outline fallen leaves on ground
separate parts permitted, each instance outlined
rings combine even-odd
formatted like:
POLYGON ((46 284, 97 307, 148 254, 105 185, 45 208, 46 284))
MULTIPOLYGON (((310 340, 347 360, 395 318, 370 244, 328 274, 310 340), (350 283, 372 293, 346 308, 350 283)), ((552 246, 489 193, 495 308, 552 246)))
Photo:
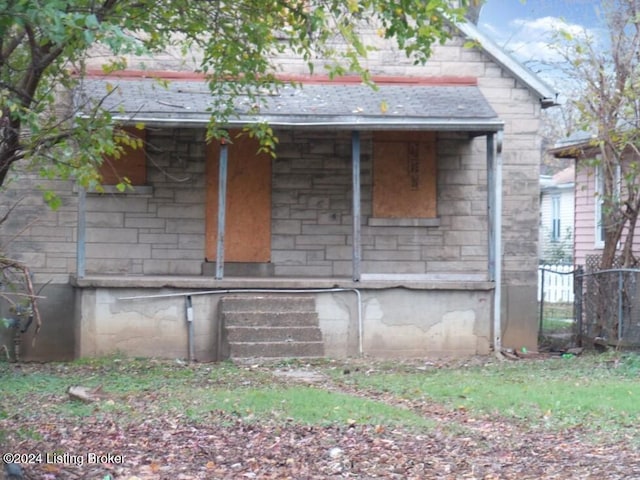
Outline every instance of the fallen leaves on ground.
MULTIPOLYGON (((221 410, 212 411, 206 419, 195 422, 188 415, 157 411, 149 408, 155 399, 153 391, 142 391, 134 397, 118 400, 129 402, 132 410, 127 416, 97 409, 91 415, 82 417, 60 416, 42 405, 37 415, 10 415, 0 419, 0 432, 5 431, 2 448, 21 453, 38 452, 49 457, 39 462, 22 465, 27 479, 54 480, 93 479, 99 480, 286 479, 331 479, 348 478, 371 479, 571 479, 640 479, 640 459, 635 446, 624 442, 604 444, 597 438, 585 439, 584 432, 532 430, 500 418, 473 418, 463 409, 450 410, 421 401, 409 402, 386 395, 379 395, 374 399, 415 411, 435 421, 437 426, 423 434, 379 425, 360 425, 352 421, 342 425, 301 425, 277 419, 255 423, 221 410)), ((368 392, 326 381, 316 383, 316 388, 325 388, 368 397, 368 392)))

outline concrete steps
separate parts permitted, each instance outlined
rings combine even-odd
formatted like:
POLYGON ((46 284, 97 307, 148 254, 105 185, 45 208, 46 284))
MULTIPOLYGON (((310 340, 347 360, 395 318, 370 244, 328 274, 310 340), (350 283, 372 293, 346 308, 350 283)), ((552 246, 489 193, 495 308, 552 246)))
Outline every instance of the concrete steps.
POLYGON ((222 324, 222 338, 221 347, 222 358, 228 358, 242 360, 257 358, 316 358, 324 356, 324 346, 315 305, 315 299, 311 296, 264 295, 246 296, 226 296, 221 298, 219 313, 222 324))

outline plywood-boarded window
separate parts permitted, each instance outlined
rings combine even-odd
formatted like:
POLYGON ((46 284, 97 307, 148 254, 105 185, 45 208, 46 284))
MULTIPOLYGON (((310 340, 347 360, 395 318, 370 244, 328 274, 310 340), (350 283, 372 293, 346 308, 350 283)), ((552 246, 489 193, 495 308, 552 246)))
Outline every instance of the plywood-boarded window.
MULTIPOLYGON (((123 182, 126 177, 133 186, 145 185, 147 181, 146 162, 146 156, 144 146, 136 148, 124 144, 122 155, 118 158, 108 156, 104 158, 103 162, 99 169, 103 185, 115 185, 123 182)), ((144 143, 146 139, 146 131, 131 127, 122 127, 120 132, 115 134, 125 134, 135 138, 139 138, 144 143)))
POLYGON ((373 217, 382 218, 435 218, 437 214, 436 195, 436 147, 435 132, 375 132, 373 138, 373 217))

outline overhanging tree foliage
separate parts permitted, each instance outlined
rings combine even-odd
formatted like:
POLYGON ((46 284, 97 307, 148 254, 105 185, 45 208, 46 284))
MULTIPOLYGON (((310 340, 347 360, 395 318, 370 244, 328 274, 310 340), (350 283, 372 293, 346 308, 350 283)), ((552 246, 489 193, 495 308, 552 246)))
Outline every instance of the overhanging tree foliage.
POLYGON ((579 94, 571 100, 578 113, 577 128, 594 136, 587 149, 589 159, 586 164, 598 170, 600 189, 598 193, 602 208, 602 226, 604 234, 604 247, 600 265, 602 269, 612 268, 616 258, 618 247, 622 242, 621 259, 622 267, 637 266, 637 260, 633 251, 634 235, 640 209, 640 0, 611 0, 603 4, 606 33, 603 37, 571 34, 567 31, 560 31, 563 47, 561 51, 569 66, 567 70, 569 81, 577 84, 579 94))
MULTIPOLYGON (((223 125, 233 114, 233 98, 242 95, 258 105, 261 92, 278 86, 276 57, 287 52, 304 60, 312 73, 319 63, 331 77, 353 72, 370 84, 369 73, 361 62, 372 48, 361 39, 360 28, 368 27, 385 39, 392 39, 418 64, 426 61, 435 42, 444 42, 449 36, 451 22, 462 21, 467 1, 478 7, 480 0, 71 0, 0 0, 0 187, 4 186, 12 166, 17 164, 37 172, 44 179, 73 179, 82 187, 97 187, 101 180, 97 169, 105 156, 118 157, 125 145, 136 145, 139 141, 115 131, 111 116, 99 103, 72 106, 67 95, 82 81, 87 59, 98 49, 110 59, 102 68, 107 73, 127 67, 125 55, 151 56, 175 47, 186 57, 196 52, 199 59, 196 69, 204 74, 212 94, 210 136, 224 135, 223 125)), ((252 133, 260 138, 264 147, 272 147, 275 140, 268 126, 257 125, 252 133)), ((29 275, 25 266, 5 257, 0 250, 0 271, 15 269, 29 275)), ((36 296, 28 280, 25 287, 39 325, 36 296)), ((43 191, 45 198, 53 208, 60 202, 53 191, 43 191)))
POLYGON ((178 46, 183 55, 196 51, 202 56, 197 69, 205 74, 212 93, 212 134, 222 133, 215 128, 231 115, 232 98, 241 94, 257 100, 257 93, 278 83, 274 58, 288 50, 303 59, 312 72, 317 60, 322 60, 329 75, 356 73, 368 82, 368 72, 360 63, 370 49, 359 36, 359 27, 370 25, 382 37, 395 40, 416 62, 426 62, 434 42, 443 42, 448 36, 449 22, 462 19, 463 8, 453 8, 448 0, 237 0, 232 2, 206 0, 0 0, 0 185, 4 184, 9 168, 16 162, 26 162, 47 178, 75 178, 81 185, 92 186, 100 181, 95 169, 104 154, 117 155, 121 146, 114 139, 110 115, 97 105, 83 107, 83 118, 73 117, 75 112, 61 109, 61 96, 72 89, 82 77, 85 61, 95 46, 106 49, 112 60, 102 68, 108 71, 126 67, 125 54, 151 55, 178 46))

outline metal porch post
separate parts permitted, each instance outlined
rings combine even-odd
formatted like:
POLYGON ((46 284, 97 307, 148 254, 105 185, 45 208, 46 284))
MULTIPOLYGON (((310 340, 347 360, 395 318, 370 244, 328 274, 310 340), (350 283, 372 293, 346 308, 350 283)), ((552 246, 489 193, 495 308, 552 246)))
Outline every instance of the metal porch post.
POLYGON ((494 172, 495 154, 495 146, 494 135, 491 134, 486 136, 487 160, 487 204, 488 226, 488 278, 491 282, 495 280, 495 239, 494 235, 495 231, 495 176, 494 172))
POLYGON ((215 279, 222 279, 224 275, 224 251, 225 229, 226 199, 227 176, 228 146, 223 138, 220 145, 219 167, 218 202, 218 214, 217 237, 216 266, 216 270, 215 279))
POLYGON ((353 190, 352 201, 353 232, 352 247, 353 251, 352 256, 352 279, 356 282, 360 281, 361 273, 361 193, 360 188, 361 184, 360 175, 360 135, 358 131, 352 131, 352 192, 353 190))

